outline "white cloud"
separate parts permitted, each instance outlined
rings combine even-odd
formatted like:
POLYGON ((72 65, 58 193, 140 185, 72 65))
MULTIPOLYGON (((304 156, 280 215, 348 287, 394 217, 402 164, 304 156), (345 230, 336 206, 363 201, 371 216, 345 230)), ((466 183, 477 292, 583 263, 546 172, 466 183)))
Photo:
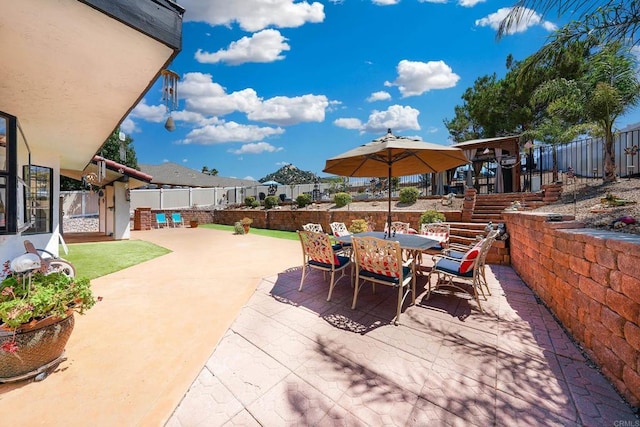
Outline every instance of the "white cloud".
POLYGON ((478 4, 481 3, 485 2, 487 0, 458 0, 458 4, 461 6, 466 7, 473 7, 478 4))
POLYGON ((344 118, 336 119, 333 123, 338 127, 366 132, 378 133, 383 132, 390 128, 394 130, 405 130, 409 129, 416 130, 420 130, 417 118, 420 112, 412 107, 396 105, 392 105, 387 110, 383 111, 374 110, 370 115, 366 123, 363 124, 359 119, 353 118, 344 118))
POLYGON ((240 149, 234 150, 229 150, 229 152, 239 155, 246 154, 259 154, 265 152, 278 152, 284 149, 281 147, 276 147, 268 143, 264 142, 259 142, 257 143, 250 143, 242 145, 240 149))
POLYGON ((208 115, 223 115, 238 111, 246 113, 257 108, 261 101, 254 90, 250 88, 228 94, 223 86, 213 82, 211 74, 205 74, 197 72, 187 73, 179 84, 178 89, 179 96, 185 100, 186 109, 190 111, 208 115))
POLYGON ((393 105, 384 111, 380 111, 374 110, 370 115, 367 122, 363 125, 363 130, 367 132, 384 132, 388 129, 397 130, 405 130, 409 129, 414 130, 421 130, 417 119, 420 112, 417 110, 408 106, 393 105))
POLYGON ((318 2, 295 2, 295 0, 206 0, 183 0, 179 2, 186 10, 184 17, 184 21, 192 21, 205 22, 211 25, 220 25, 229 26, 234 23, 238 23, 243 30, 250 32, 256 32, 269 27, 290 28, 299 27, 307 23, 318 23, 323 21, 325 17, 323 4, 318 2))
POLYGON ((388 92, 384 91, 379 91, 371 94, 367 99, 368 102, 382 101, 391 99, 391 95, 388 92))
MULTIPOLYGON (((419 3, 431 3, 440 4, 444 4, 448 3, 448 0, 419 0, 419 3)), ((483 0, 478 0, 481 1, 485 1, 483 0)))
POLYGON ((454 87, 460 78, 457 74, 453 73, 452 69, 443 61, 417 62, 415 61, 403 60, 398 63, 397 70, 398 76, 394 82, 385 82, 385 86, 398 86, 403 97, 416 96, 433 89, 442 89, 454 87))
POLYGON ((280 96, 269 99, 254 108, 247 116, 249 119, 273 124, 284 125, 291 125, 303 122, 320 122, 324 121, 325 115, 325 111, 329 104, 325 95, 312 95, 310 94, 292 98, 280 96))
POLYGON ((167 113, 166 106, 162 105, 154 105, 152 106, 147 104, 144 98, 131 112, 129 116, 133 118, 141 118, 147 121, 158 123, 162 122, 166 119, 167 113))
MULTIPOLYGON (((543 21, 541 15, 530 9, 524 8, 522 11, 522 19, 515 22, 506 30, 506 34, 512 35, 513 34, 523 32, 534 26, 540 25, 548 31, 553 31, 557 28, 556 25, 548 21, 543 21)), ((511 8, 500 8, 495 12, 475 21, 476 26, 486 27, 487 26, 495 30, 498 30, 501 23, 504 20, 511 10, 511 8)))
POLYGON ((342 128, 351 129, 361 129, 362 127, 362 123, 359 119, 355 118, 338 118, 340 119, 336 119, 333 123, 337 126, 342 128))
POLYGON ((286 58, 280 53, 290 50, 290 46, 286 42, 287 39, 281 35, 279 31, 271 29, 267 29, 254 34, 250 37, 244 37, 230 44, 226 50, 222 49, 214 53, 203 52, 200 48, 195 54, 195 59, 201 63, 214 63, 223 62, 233 65, 237 65, 250 62, 257 63, 268 63, 286 58))
POLYGON ((383 6, 399 4, 400 0, 372 0, 372 3, 376 5, 383 6))
POLYGON ((129 134, 141 131, 140 130, 140 128, 138 128, 135 122, 129 117, 127 117, 122 123, 120 126, 120 130, 124 133, 129 134))
POLYGON ((190 131, 182 142, 184 144, 193 144, 210 145, 231 142, 253 142, 262 140, 270 136, 284 133, 283 129, 279 128, 261 127, 253 125, 244 125, 233 122, 228 122, 218 125, 209 125, 190 131))

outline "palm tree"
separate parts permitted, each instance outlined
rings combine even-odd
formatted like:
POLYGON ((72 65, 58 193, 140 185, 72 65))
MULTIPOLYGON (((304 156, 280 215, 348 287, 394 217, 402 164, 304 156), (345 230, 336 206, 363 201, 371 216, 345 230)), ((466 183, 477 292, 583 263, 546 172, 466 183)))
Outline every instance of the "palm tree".
POLYGON ((636 61, 629 49, 625 49, 621 43, 611 43, 604 46, 594 46, 595 52, 587 58, 587 68, 583 75, 575 79, 558 78, 547 81, 538 87, 532 97, 532 102, 547 104, 547 125, 551 126, 552 131, 539 129, 539 132, 546 133, 561 142, 568 136, 582 134, 590 128, 593 135, 603 137, 605 142, 603 161, 604 182, 615 181, 615 160, 613 150, 614 126, 615 120, 640 102, 640 82, 636 73, 636 61), (561 133, 558 124, 564 122, 566 127, 561 133))
POLYGON ((607 43, 615 41, 630 40, 632 44, 640 43, 636 36, 640 28, 640 3, 636 0, 608 0, 601 2, 596 2, 592 0, 518 0, 501 24, 498 31, 498 38, 504 37, 521 22, 531 19, 535 13, 544 16, 555 10, 559 16, 567 14, 575 18, 572 22, 565 27, 568 31, 562 33, 560 38, 556 37, 555 42, 557 47, 593 36, 607 43))

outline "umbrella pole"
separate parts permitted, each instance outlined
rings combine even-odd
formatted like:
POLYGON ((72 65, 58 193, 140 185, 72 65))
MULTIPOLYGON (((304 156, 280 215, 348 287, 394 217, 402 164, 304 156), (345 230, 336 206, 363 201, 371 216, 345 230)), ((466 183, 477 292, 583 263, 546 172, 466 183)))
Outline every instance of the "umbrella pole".
POLYGON ((392 169, 391 162, 389 162, 388 165, 388 209, 387 224, 388 236, 391 237, 391 231, 392 227, 391 226, 392 222, 391 215, 391 195, 392 185, 391 181, 392 175, 392 169))

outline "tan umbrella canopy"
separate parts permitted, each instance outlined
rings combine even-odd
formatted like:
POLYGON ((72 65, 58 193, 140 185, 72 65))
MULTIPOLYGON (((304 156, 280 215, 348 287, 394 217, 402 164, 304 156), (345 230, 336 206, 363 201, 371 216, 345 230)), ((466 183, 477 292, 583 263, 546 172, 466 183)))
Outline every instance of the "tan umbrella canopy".
POLYGON ((391 228, 391 177, 441 172, 470 162, 461 149, 427 142, 417 139, 393 135, 390 128, 386 135, 332 158, 326 161, 324 172, 342 176, 365 177, 373 177, 388 176, 388 219, 389 231, 391 228))

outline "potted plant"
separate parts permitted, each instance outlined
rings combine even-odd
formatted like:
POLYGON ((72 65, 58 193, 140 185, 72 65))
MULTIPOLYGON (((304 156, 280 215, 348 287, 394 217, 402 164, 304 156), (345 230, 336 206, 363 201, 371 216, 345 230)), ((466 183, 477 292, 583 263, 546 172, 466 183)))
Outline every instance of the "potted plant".
POLYGON ((190 228, 197 228, 199 224, 199 220, 196 218, 189 220, 190 226, 190 228))
POLYGON ((239 221, 244 229, 244 233, 246 234, 249 232, 250 226, 253 222, 253 221, 251 218, 245 217, 239 221))
POLYGON ((48 274, 38 271, 31 271, 20 273, 13 271, 7 261, 1 274, 0 289, 0 383, 29 378, 43 373, 45 368, 54 366, 61 362, 65 346, 74 326, 74 312, 82 314, 94 305, 96 300, 93 296, 89 279, 72 277, 57 271, 48 274))

